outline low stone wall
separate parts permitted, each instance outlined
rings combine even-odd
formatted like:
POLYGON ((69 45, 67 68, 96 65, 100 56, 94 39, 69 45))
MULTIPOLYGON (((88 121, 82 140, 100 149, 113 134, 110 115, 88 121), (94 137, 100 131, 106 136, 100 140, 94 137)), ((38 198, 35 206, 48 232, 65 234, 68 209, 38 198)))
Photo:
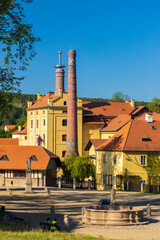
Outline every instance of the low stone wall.
POLYGON ((89 224, 102 225, 127 225, 138 224, 143 223, 143 209, 138 208, 138 207, 122 206, 106 206, 105 209, 101 209, 97 207, 93 208, 93 207, 86 208, 82 208, 82 219, 83 223, 89 224))
MULTIPOLYGON (((11 182, 13 181, 13 187, 25 187, 26 182, 26 178, 12 178, 8 179, 5 179, 5 186, 12 186, 11 182)), ((38 186, 37 182, 38 183, 37 179, 32 179, 32 187, 36 187, 38 186)), ((42 179, 39 179, 39 187, 43 186, 42 185, 42 179)))

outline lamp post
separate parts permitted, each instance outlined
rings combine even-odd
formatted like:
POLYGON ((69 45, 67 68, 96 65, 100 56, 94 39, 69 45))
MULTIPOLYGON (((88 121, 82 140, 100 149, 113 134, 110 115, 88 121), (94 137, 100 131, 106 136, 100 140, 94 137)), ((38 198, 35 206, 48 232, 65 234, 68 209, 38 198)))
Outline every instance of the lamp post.
POLYGON ((149 192, 151 192, 151 174, 152 166, 150 164, 148 168, 149 172, 149 192))

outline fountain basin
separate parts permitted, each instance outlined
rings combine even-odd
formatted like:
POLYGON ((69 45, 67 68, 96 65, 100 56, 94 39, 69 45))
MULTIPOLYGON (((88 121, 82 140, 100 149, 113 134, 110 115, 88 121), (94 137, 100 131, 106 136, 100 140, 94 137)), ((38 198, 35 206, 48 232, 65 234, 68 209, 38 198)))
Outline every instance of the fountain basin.
POLYGON ((82 208, 82 222, 86 224, 97 225, 108 225, 115 226, 126 225, 130 225, 145 224, 149 222, 143 220, 143 209, 142 209, 138 207, 125 206, 119 205, 115 205, 117 206, 104 206, 98 207, 100 206, 93 207, 93 206, 85 208, 82 208))

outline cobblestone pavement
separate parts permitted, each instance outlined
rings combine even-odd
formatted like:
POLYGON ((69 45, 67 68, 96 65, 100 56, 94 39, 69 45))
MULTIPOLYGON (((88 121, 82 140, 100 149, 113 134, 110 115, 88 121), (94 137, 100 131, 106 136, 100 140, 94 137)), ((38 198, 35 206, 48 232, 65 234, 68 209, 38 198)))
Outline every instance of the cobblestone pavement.
POLYGON ((121 203, 125 203, 136 206, 142 206, 144 209, 149 202, 152 208, 152 216, 151 223, 147 225, 113 227, 105 226, 92 226, 84 225, 80 224, 81 216, 81 208, 86 206, 95 205, 99 199, 104 198, 110 198, 110 193, 106 191, 100 191, 66 190, 62 189, 60 190, 52 188, 50 195, 41 190, 36 190, 34 194, 25 194, 20 190, 13 191, 11 196, 5 191, 0 191, 0 204, 5 206, 7 211, 13 212, 16 216, 24 218, 27 221, 31 221, 31 227, 35 228, 39 227, 39 223, 49 217, 50 211, 50 207, 54 206, 58 224, 63 228, 63 216, 67 213, 70 217, 70 226, 72 232, 94 236, 101 236, 105 238, 120 239, 160 239, 160 194, 147 194, 131 192, 116 192, 116 201, 121 204, 121 203))

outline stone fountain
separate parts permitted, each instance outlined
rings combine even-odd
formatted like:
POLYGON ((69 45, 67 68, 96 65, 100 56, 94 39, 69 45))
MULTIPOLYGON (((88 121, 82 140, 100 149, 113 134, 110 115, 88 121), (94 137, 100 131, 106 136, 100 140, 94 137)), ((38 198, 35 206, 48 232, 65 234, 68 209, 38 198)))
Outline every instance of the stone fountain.
POLYGON ((127 205, 128 206, 120 205, 116 204, 115 197, 116 192, 113 188, 111 191, 111 196, 110 205, 103 205, 91 206, 86 208, 82 208, 82 221, 84 224, 99 225, 109 225, 113 226, 136 225, 144 224, 148 223, 148 221, 144 221, 143 216, 143 209, 139 207, 134 207, 127 205))

